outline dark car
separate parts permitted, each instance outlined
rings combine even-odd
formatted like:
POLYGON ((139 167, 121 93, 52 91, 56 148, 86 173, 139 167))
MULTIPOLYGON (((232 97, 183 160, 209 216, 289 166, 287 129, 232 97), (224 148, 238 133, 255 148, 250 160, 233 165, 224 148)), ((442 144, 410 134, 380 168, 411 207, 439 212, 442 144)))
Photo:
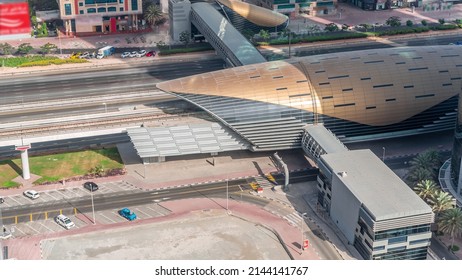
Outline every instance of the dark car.
POLYGON ((4 202, 4 198, 0 197, 0 204, 4 202))
POLYGON ((149 57, 153 56, 152 57, 156 56, 156 52, 154 51, 150 51, 148 52, 147 52, 145 56, 149 57))
POLYGON ((92 182, 85 182, 84 184, 84 188, 85 188, 91 192, 93 192, 99 189, 98 185, 96 183, 92 182))

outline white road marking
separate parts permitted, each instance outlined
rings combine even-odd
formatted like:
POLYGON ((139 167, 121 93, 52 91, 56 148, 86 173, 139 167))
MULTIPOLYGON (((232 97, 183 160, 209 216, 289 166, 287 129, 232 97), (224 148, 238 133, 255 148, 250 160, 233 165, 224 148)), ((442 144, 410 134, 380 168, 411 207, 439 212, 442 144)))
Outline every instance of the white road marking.
POLYGON ((20 205, 24 205, 23 204, 19 202, 15 199, 13 197, 9 197, 10 199, 14 201, 20 205))
POLYGON ((32 227, 26 223, 27 224, 23 224, 28 227, 34 231, 38 233, 40 233, 40 232, 36 230, 32 227))
POLYGON ((102 216, 105 218, 114 223, 115 223, 117 222, 113 220, 101 213, 98 214, 102 216))
POLYGON ((151 210, 161 215, 161 216, 165 216, 165 215, 157 210, 153 209, 149 207, 146 207, 146 208, 151 210))
POLYGON ((56 232, 54 231, 48 227, 44 224, 44 221, 37 221, 38 223, 47 229, 52 232, 56 232))
POLYGON ((146 213, 138 208, 135 208, 136 210, 144 215, 146 215, 148 217, 152 217, 152 216, 146 213))

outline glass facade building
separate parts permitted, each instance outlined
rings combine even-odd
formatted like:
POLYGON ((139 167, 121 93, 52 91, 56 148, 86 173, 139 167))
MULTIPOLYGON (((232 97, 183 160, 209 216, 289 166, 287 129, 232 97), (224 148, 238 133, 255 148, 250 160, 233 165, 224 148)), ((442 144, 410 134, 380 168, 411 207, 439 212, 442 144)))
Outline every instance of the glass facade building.
POLYGON ((321 155, 318 163, 320 172, 318 178, 318 206, 326 212, 364 259, 369 260, 399 260, 403 259, 422 260, 426 259, 431 236, 430 225, 434 220, 434 216, 430 207, 424 202, 381 161, 370 150, 355 150, 321 155))

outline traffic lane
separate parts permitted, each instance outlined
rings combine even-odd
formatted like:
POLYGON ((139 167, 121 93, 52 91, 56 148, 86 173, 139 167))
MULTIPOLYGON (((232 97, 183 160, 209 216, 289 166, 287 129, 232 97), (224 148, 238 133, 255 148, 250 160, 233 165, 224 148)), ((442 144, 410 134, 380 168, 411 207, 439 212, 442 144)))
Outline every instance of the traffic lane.
POLYGON ((114 69, 114 68, 106 70, 99 69, 95 72, 89 71, 69 74, 57 73, 53 75, 34 77, 23 76, 23 77, 14 76, 9 79, 0 80, 0 85, 6 93, 5 87, 8 87, 9 91, 18 87, 45 86, 53 86, 53 84, 68 84, 81 83, 94 84, 100 82, 102 79, 115 81, 126 80, 132 80, 138 77, 154 76, 165 77, 169 77, 171 73, 175 72, 179 70, 188 73, 201 73, 210 71, 210 69, 223 69, 223 60, 215 59, 204 61, 181 61, 167 62, 140 67, 114 69))
POLYGON ((9 224, 22 221, 42 219, 46 216, 44 213, 49 212, 55 213, 61 211, 67 213, 76 212, 87 212, 92 210, 94 205, 95 211, 101 211, 112 208, 148 204, 153 202, 158 203, 163 201, 201 197, 212 197, 216 195, 222 195, 226 193, 227 187, 229 192, 233 192, 240 191, 242 188, 247 189, 245 180, 237 180, 228 184, 228 188, 223 182, 204 185, 190 186, 160 190, 144 191, 137 192, 129 191, 106 194, 102 194, 95 192, 93 196, 93 204, 90 196, 82 197, 68 196, 66 200, 49 202, 37 202, 32 205, 24 205, 17 207, 8 207, 2 208, 4 224, 9 224))
MULTIPOLYGON (((44 120, 48 119, 66 117, 89 115, 101 113, 116 113, 122 108, 135 108, 136 106, 147 105, 156 109, 156 104, 165 102, 178 100, 176 96, 166 97, 163 95, 157 96, 153 93, 152 97, 137 98, 121 100, 121 101, 115 97, 109 101, 102 100, 98 102, 80 103, 77 101, 71 105, 53 106, 42 106, 29 109, 28 108, 16 110, 0 112, 0 118, 2 123, 15 123, 19 120, 22 122, 32 120, 34 121, 42 119, 44 120)), ((182 113, 180 109, 177 109, 178 113, 182 113)), ((132 112, 136 114, 140 112, 134 111, 132 112)))
POLYGON ((371 41, 367 41, 363 43, 356 43, 354 42, 342 44, 343 43, 332 45, 320 46, 313 50, 312 47, 297 47, 295 51, 295 56, 307 56, 332 53, 353 51, 360 50, 365 50, 387 48, 396 47, 391 44, 387 42, 391 42, 405 46, 417 46, 440 45, 447 45, 455 41, 453 36, 440 36, 436 37, 414 38, 409 39, 388 37, 385 39, 388 40, 383 42, 371 41))

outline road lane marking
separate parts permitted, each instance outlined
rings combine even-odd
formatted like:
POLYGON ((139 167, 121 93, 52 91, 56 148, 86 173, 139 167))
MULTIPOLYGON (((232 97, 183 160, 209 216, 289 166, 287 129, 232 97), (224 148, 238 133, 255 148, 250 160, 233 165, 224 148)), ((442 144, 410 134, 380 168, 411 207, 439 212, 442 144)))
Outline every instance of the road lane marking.
POLYGON ((114 223, 118 223, 117 222, 113 220, 101 213, 97 213, 102 216, 108 220, 114 223))
POLYGON ((36 221, 45 228, 52 232, 56 232, 54 231, 48 227, 44 224, 44 221, 36 221))
POLYGON ((51 191, 53 192, 48 192, 47 194, 56 200, 60 200, 62 198, 57 198, 50 194, 55 191, 51 191))
POLYGON ((38 233, 41 233, 35 229, 26 223, 27 224, 23 224, 28 227, 34 231, 38 233))
POLYGON ((148 217, 152 217, 152 216, 146 213, 138 208, 135 208, 136 210, 144 215, 146 215, 148 217))
POLYGON ((18 204, 21 205, 25 205, 21 203, 12 197, 9 197, 10 199, 14 201, 18 204))
POLYGON ((166 216, 161 212, 159 211, 151 208, 149 207, 145 207, 153 211, 154 212, 155 212, 162 216, 166 216))

